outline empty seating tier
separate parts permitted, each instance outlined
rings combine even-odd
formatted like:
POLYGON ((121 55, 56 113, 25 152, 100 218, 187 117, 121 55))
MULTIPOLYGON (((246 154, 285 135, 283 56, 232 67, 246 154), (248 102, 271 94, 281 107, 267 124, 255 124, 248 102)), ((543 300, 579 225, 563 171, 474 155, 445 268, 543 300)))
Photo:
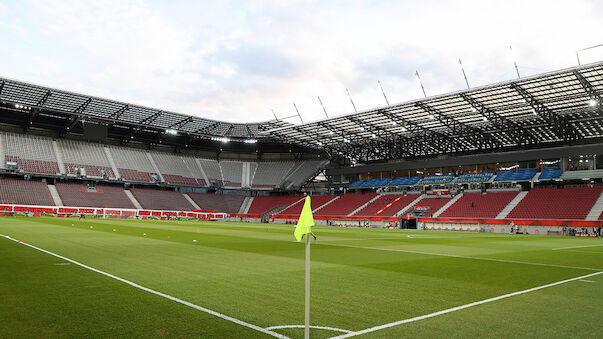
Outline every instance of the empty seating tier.
MULTIPOLYGON (((314 210, 328 202, 334 198, 335 198, 335 195, 325 195, 321 196, 311 196, 311 204, 312 210, 314 210)), ((290 207, 277 214, 284 215, 299 215, 303 207, 304 200, 302 200, 290 207)))
POLYGON ((454 175, 430 175, 432 176, 427 176, 420 181, 420 184, 443 184, 451 182, 454 178, 454 175))
POLYGON ((458 177, 456 181, 456 183, 480 182, 486 182, 490 180, 495 174, 494 172, 481 172, 479 173, 470 173, 464 174, 458 177))
POLYGON ((446 209, 439 217, 459 217, 482 218, 494 218, 509 204, 518 193, 519 192, 492 192, 487 194, 475 193, 465 193, 453 204, 446 209))
POLYGON ((31 205, 54 206, 55 204, 47 185, 47 184, 43 182, 5 178, 0 180, 0 203, 31 205))
POLYGON ((561 169, 553 168, 545 168, 543 170, 538 178, 538 180, 546 180, 555 179, 560 177, 562 172, 561 169))
POLYGON ((585 219, 593 205, 597 200, 601 193, 603 186, 588 187, 580 186, 572 186, 574 187, 557 188, 551 187, 535 188, 531 189, 528 193, 509 214, 506 218, 546 219, 585 219))
POLYGON ((284 208, 298 201, 304 197, 301 196, 255 196, 247 213, 250 214, 257 214, 262 215, 266 213, 270 212, 278 208, 284 208))
POLYGON ((214 194, 194 193, 186 193, 201 209, 206 210, 215 210, 216 212, 231 213, 238 213, 245 198, 245 195, 234 195, 226 194, 218 195, 214 194))
POLYGON ((502 171, 495 177, 494 181, 529 181, 536 175, 537 171, 536 169, 523 169, 525 170, 513 171, 502 171))
POLYGON ((135 209, 134 205, 126 195, 122 187, 102 186, 98 186, 93 190, 89 190, 85 185, 66 183, 57 183, 55 186, 64 205, 67 206, 88 207, 111 208, 124 208, 135 209))
POLYGON ((414 185, 421 180, 421 176, 415 176, 411 177, 399 177, 395 178, 390 182, 389 182, 387 186, 393 187, 404 186, 410 186, 414 185))
MULTIPOLYGON (((451 198, 439 198, 427 197, 429 198, 424 198, 418 201, 413 207, 429 207, 430 209, 429 213, 426 214, 425 217, 430 217, 446 204, 447 202, 451 200, 451 198)), ((403 214, 405 215, 411 213, 414 209, 410 209, 403 214)))
POLYGON ((257 167, 252 175, 252 188, 274 188, 279 186, 283 181, 285 177, 291 170, 294 164, 293 162, 258 162, 257 167))
POLYGON ((394 216, 398 212, 411 203, 420 196, 418 195, 383 195, 359 211, 354 214, 354 216, 394 216))
POLYGON ((226 187, 241 187, 242 180, 243 174, 243 162, 227 161, 220 161, 219 163, 223 179, 223 185, 226 187))
POLYGON ((167 183, 175 185, 182 185, 195 187, 200 185, 194 177, 192 171, 182 157, 174 154, 156 152, 152 152, 151 155, 160 172, 167 183))
POLYGON ((135 188, 130 189, 130 190, 136 199, 144 209, 165 210, 190 210, 194 208, 184 196, 179 192, 173 191, 159 190, 135 188))
POLYGON ((132 181, 147 182, 151 182, 151 176, 156 172, 145 151, 133 149, 112 147, 110 150, 112 157, 121 177, 126 180, 132 181))
POLYGON ((97 144, 67 140, 59 140, 57 141, 65 168, 66 174, 76 174, 75 168, 84 168, 87 176, 92 176, 103 177, 103 172, 110 178, 115 178, 116 176, 113 172, 111 165, 104 150, 103 146, 97 144))
MULTIPOLYGON (((9 161, 17 163, 21 171, 32 173, 49 174, 55 175, 60 173, 60 171, 52 144, 52 139, 48 138, 21 134, 7 133, 2 133, 3 143, 3 152, 5 156, 4 161, 9 161)), ((1 167, 4 167, 4 162, 1 167)))
POLYGON ((377 195, 376 193, 358 194, 351 193, 353 194, 348 194, 342 195, 338 198, 329 204, 317 211, 314 215, 323 216, 345 216, 349 214, 358 208, 372 199, 377 195))

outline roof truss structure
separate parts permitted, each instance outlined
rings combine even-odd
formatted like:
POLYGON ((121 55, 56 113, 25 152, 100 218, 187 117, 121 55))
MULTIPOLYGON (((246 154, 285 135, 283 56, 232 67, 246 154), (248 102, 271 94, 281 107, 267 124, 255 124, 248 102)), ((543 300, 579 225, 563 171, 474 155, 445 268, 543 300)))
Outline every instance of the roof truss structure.
POLYGON ((66 117, 67 127, 73 128, 74 124, 83 120, 111 124, 116 124, 136 128, 154 129, 160 132, 170 129, 176 130, 179 134, 204 137, 224 137, 246 139, 252 138, 257 139, 268 138, 260 132, 291 125, 281 120, 273 120, 265 122, 243 124, 218 121, 132 104, 56 89, 0 77, 0 102, 6 104, 25 105, 38 114, 46 113, 62 115, 66 117))
POLYGON ((345 157, 358 161, 397 159, 412 157, 424 157, 455 153, 474 153, 514 149, 548 147, 558 144, 568 144, 600 142, 603 137, 603 104, 601 97, 603 90, 603 62, 600 62, 495 84, 426 98, 302 124, 287 126, 270 130, 263 133, 282 141, 325 150, 334 157, 345 157))

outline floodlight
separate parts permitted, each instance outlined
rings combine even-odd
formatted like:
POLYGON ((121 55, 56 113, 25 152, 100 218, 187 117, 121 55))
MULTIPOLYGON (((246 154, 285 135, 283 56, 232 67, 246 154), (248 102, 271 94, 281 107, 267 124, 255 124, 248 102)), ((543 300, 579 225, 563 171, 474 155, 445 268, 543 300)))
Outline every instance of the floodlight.
POLYGON ((598 103, 599 102, 595 99, 590 99, 589 101, 589 105, 592 106, 596 106, 598 103))

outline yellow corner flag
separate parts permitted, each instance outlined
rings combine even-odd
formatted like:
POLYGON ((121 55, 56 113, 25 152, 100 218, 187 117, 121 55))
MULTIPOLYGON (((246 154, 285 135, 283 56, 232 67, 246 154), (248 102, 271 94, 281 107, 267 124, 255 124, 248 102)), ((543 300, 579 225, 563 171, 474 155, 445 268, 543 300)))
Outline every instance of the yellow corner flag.
POLYGON ((313 216, 311 206, 311 200, 310 196, 306 196, 303 208, 300 215, 294 234, 298 242, 302 240, 302 236, 311 232, 311 228, 314 224, 313 216))

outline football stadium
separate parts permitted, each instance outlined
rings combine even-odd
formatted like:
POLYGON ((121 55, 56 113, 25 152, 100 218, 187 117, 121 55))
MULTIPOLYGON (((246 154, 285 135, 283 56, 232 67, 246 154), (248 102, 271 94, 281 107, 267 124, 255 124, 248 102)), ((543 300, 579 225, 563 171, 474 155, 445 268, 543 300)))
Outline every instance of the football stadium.
MULTIPOLYGON (((462 68, 466 88, 390 103, 379 81, 384 104, 358 110, 348 90, 349 110, 337 115, 328 114, 319 96, 324 116, 307 122, 294 103, 294 115, 255 122, 234 122, 108 97, 104 95, 0 75, 0 300, 0 338, 138 337, 287 338, 577 337, 586 338, 602 337, 603 292, 603 61, 583 62, 522 76, 515 62, 516 77, 471 87, 462 68)), ((418 85, 426 93, 417 70, 418 85)))

